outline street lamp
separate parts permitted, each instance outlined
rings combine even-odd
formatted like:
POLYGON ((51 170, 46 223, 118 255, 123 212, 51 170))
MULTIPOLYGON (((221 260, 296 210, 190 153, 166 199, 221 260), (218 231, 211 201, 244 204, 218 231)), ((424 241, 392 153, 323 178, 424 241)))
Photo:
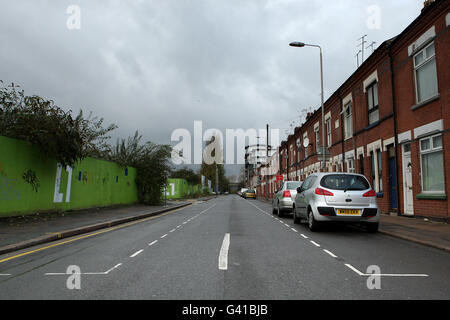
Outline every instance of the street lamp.
POLYGON ((297 47, 301 48, 306 46, 311 47, 319 48, 320 50, 320 62, 321 84, 321 98, 322 120, 322 169, 324 173, 325 171, 325 129, 324 102, 324 97, 323 76, 323 62, 322 49, 319 45, 307 44, 306 44, 302 42, 293 42, 289 45, 293 47, 297 47))

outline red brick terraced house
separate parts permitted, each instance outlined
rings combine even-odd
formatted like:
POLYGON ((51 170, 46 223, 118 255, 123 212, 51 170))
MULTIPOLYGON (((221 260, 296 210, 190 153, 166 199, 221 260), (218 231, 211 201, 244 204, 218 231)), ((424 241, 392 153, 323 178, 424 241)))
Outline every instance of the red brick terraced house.
MULTIPOLYGON (((450 0, 438 0, 426 5, 419 16, 399 35, 384 42, 331 96, 325 103, 325 144, 329 153, 325 166, 328 172, 352 172, 365 174, 376 192, 379 206, 383 213, 396 212, 400 215, 430 217, 450 221, 450 133, 450 0)), ((280 174, 287 180, 303 180, 312 173, 321 171, 320 157, 322 141, 321 126, 322 116, 320 108, 313 113, 308 114, 306 121, 291 134, 279 147, 280 174)))

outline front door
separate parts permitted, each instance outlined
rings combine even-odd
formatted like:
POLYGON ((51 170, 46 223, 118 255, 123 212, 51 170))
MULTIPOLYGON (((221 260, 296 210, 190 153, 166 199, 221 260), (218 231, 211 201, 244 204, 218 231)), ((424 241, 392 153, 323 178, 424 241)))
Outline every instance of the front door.
POLYGON ((389 185, 390 191, 391 207, 392 211, 397 209, 397 187, 396 168, 395 157, 390 157, 389 160, 389 185))
POLYGON ((412 174, 411 151, 411 144, 405 144, 402 149, 403 149, 403 162, 402 166, 403 170, 403 186, 404 208, 404 215, 414 215, 413 200, 413 193, 412 174))

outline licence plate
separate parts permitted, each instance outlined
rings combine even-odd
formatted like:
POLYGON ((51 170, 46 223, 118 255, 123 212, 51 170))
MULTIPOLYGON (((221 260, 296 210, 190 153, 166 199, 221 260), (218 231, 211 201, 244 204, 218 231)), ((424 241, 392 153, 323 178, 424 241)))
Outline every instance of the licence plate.
POLYGON ((360 215, 360 210, 343 209, 339 209, 338 211, 338 215, 360 215))

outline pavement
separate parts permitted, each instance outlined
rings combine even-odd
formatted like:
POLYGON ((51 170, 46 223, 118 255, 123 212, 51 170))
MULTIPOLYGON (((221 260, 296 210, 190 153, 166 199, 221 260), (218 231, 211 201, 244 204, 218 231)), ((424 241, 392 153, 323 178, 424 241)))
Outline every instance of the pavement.
POLYGON ((74 211, 11 217, 0 219, 0 254, 5 254, 37 245, 54 241, 122 224, 150 217, 190 205, 194 201, 206 201, 210 199, 211 198, 201 198, 194 200, 167 201, 165 205, 158 206, 136 205, 119 206, 103 208, 94 208, 83 210, 74 211))
MULTIPOLYGON (((380 215, 380 223, 379 232, 390 236, 432 247, 449 252, 450 252, 450 224, 443 222, 437 222, 425 218, 401 216, 396 216, 385 214, 380 215)), ((271 203, 270 200, 260 198, 259 200, 266 203, 271 203)))
MULTIPOLYGON (((272 214, 270 204, 231 195, 200 202, 147 219, 74 237, 0 256, 0 299, 66 299, 101 300, 106 299, 201 300, 302 300, 335 299, 339 300, 426 299, 448 300, 450 296, 450 279, 448 275, 450 256, 447 252, 389 236, 381 233, 371 234, 361 229, 342 226, 331 227, 319 232, 311 232, 307 226, 295 224, 290 217, 279 217, 272 214)), ((181 309, 170 309, 175 318, 182 318, 181 309)))

